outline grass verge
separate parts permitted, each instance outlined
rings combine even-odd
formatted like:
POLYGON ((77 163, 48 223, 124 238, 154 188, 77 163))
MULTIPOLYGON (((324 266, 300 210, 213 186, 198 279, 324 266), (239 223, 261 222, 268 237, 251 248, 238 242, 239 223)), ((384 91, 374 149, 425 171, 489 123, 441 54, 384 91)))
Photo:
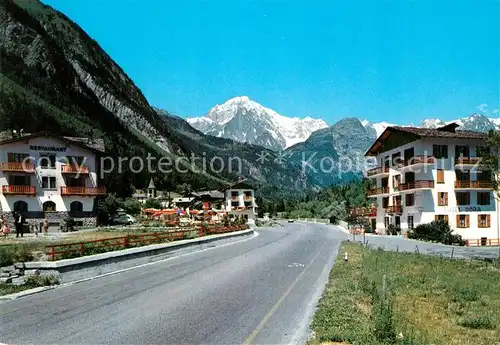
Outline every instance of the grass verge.
POLYGON ((477 261, 470 262, 408 253, 385 252, 366 248, 359 244, 344 243, 336 262, 330 274, 330 278, 319 304, 311 325, 314 335, 309 344, 357 344, 368 345, 391 344, 424 344, 461 345, 465 344, 484 345, 500 344, 500 271, 498 266, 477 261), (348 252, 349 262, 344 262, 344 252, 348 252))

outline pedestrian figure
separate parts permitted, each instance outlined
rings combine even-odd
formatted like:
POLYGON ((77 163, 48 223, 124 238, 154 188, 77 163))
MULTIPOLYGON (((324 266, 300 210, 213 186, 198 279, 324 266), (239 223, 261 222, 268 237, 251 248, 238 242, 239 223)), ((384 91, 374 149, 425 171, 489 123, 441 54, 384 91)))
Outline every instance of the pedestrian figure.
POLYGON ((9 229, 7 221, 4 215, 3 215, 1 219, 1 225, 0 223, 1 229, 1 231, 2 235, 6 237, 8 235, 9 231, 9 229))
POLYGON ((23 227, 25 220, 22 214, 18 212, 16 212, 14 216, 15 217, 14 222, 16 230, 16 238, 18 238, 20 234, 22 238, 23 236, 23 227))
POLYGON ((47 217, 46 219, 45 217, 43 227, 44 235, 46 236, 48 233, 49 225, 47 217))

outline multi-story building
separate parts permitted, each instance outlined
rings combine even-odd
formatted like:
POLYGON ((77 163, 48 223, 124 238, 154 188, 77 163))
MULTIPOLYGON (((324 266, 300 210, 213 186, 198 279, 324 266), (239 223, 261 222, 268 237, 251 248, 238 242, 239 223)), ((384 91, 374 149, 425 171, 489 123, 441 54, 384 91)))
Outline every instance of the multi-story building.
POLYGON ((256 209, 257 205, 255 201, 254 190, 252 186, 244 182, 238 182, 229 186, 224 190, 225 202, 226 211, 230 214, 239 215, 243 215, 247 219, 255 219, 256 209))
POLYGON ((99 176, 98 155, 104 152, 104 144, 102 140, 91 140, 83 138, 65 137, 55 135, 48 133, 40 133, 15 136, 0 142, 0 213, 5 216, 8 221, 13 222, 12 214, 16 211, 23 213, 29 223, 41 224, 47 217, 51 226, 57 226, 69 216, 73 217, 76 222, 85 225, 94 225, 96 221, 94 209, 94 202, 96 197, 106 195, 106 188, 98 185, 99 176))
POLYGON ((379 137, 367 152, 367 156, 376 158, 377 167, 367 171, 367 178, 372 179, 376 187, 368 192, 369 196, 376 199, 377 211, 371 218, 371 226, 381 233, 391 224, 401 227, 402 231, 439 219, 447 221, 452 229, 466 239, 497 239, 499 230, 498 215, 498 201, 493 188, 491 171, 480 171, 479 164, 482 154, 487 151, 484 145, 488 134, 476 132, 456 130, 458 125, 453 123, 436 129, 430 129, 411 127, 388 127, 379 137))

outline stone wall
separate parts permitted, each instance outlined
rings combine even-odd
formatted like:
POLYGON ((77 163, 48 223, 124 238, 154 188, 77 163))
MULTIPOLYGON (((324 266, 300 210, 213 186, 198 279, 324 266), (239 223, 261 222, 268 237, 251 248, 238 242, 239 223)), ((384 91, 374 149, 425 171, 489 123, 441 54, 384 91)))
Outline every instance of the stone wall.
MULTIPOLYGON (((43 232, 43 224, 46 216, 50 227, 58 227, 66 224, 66 218, 70 216, 70 212, 62 211, 60 212, 27 212, 26 217, 26 222, 30 225, 37 225, 39 228, 39 232, 43 232)), ((89 214, 83 217, 74 217, 73 219, 77 222, 82 222, 82 226, 92 227, 97 225, 97 219, 95 215, 89 214)), ((5 216, 11 232, 15 232, 14 219, 13 212, 0 212, 1 215, 5 216)), ((29 232, 29 227, 24 229, 25 233, 29 232)))

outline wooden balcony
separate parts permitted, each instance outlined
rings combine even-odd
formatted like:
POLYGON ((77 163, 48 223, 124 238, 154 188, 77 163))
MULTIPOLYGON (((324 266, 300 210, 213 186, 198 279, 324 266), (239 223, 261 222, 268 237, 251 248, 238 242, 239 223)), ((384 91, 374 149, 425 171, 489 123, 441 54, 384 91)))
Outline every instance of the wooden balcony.
POLYGON ((66 174, 89 174, 89 171, 88 166, 83 165, 79 166, 77 165, 62 165, 61 168, 61 173, 66 174))
POLYGON ((398 191, 412 190, 415 189, 423 189, 434 188, 434 181, 432 180, 420 180, 416 181, 413 181, 398 185, 398 191))
POLYGON ((372 169, 371 169, 367 171, 367 176, 370 177, 377 175, 388 174, 389 174, 390 167, 377 167, 372 169))
POLYGON ((435 157, 431 156, 426 156, 420 155, 411 158, 397 165, 399 169, 409 167, 420 164, 434 164, 435 162, 435 157))
POLYGON ((368 196, 372 196, 382 194, 388 194, 389 192, 389 188, 387 187, 384 187, 380 188, 375 188, 367 191, 368 196))
POLYGON ((361 207, 363 208, 352 208, 349 213, 351 217, 375 217, 377 213, 377 209, 376 208, 372 208, 366 207, 367 208, 361 207))
POLYGON ((31 163, 15 162, 2 162, 1 167, 3 172, 15 172, 20 173, 18 172, 24 173, 22 172, 31 174, 35 172, 35 165, 31 163))
POLYGON ((480 163, 482 158, 480 157, 459 157, 455 159, 455 165, 474 165, 480 163))
POLYGON ((386 213, 394 214, 398 214, 402 213, 402 206, 400 205, 396 205, 394 206, 388 206, 385 210, 386 213))
POLYGON ((231 196, 231 201, 234 202, 239 202, 239 197, 237 196, 231 196))
POLYGON ((104 187, 61 187, 61 195, 64 196, 76 195, 81 196, 95 196, 106 195, 106 188, 104 187))
POLYGON ((252 202, 253 200, 254 199, 250 196, 244 196, 244 201, 247 202, 252 202))
POLYGON ((3 186, 2 187, 2 193, 8 195, 36 195, 36 187, 34 186, 29 186, 9 185, 5 185, 3 186))
POLYGON ((492 181, 477 181, 461 180, 457 180, 459 181, 455 181, 455 189, 492 189, 493 185, 492 181))

